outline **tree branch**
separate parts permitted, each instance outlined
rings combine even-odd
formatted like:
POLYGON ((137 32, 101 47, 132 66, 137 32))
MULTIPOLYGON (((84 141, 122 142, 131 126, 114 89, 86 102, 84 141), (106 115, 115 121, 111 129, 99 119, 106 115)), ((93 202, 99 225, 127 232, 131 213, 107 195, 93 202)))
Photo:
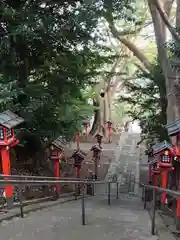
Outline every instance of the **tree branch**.
POLYGON ((146 69, 151 70, 151 64, 150 62, 146 57, 140 50, 140 49, 137 48, 135 44, 134 44, 130 41, 127 39, 123 37, 119 36, 119 32, 117 30, 114 25, 109 23, 109 27, 113 35, 132 52, 133 52, 134 56, 135 56, 142 62, 146 69))
POLYGON ((132 35, 139 33, 141 30, 152 24, 152 21, 149 22, 145 24, 146 25, 141 26, 138 28, 134 30, 129 30, 131 29, 127 30, 119 31, 118 30, 119 36, 132 35))
POLYGON ((175 40, 180 41, 180 35, 178 34, 177 33, 173 27, 170 23, 168 17, 166 13, 163 9, 160 2, 158 1, 160 0, 154 0, 154 4, 156 7, 164 23, 167 27, 170 32, 175 40))
POLYGON ((151 64, 149 60, 146 57, 141 51, 141 50, 137 48, 135 44, 132 43, 132 42, 125 38, 121 36, 120 36, 119 32, 114 25, 112 11, 112 7, 108 0, 106 0, 104 3, 104 7, 106 10, 105 14, 104 16, 109 25, 111 32, 116 39, 117 39, 129 49, 138 59, 142 62, 146 69, 151 70, 151 64))
POLYGON ((133 64, 145 74, 149 73, 146 69, 142 68, 144 67, 140 65, 141 64, 135 63, 133 64))

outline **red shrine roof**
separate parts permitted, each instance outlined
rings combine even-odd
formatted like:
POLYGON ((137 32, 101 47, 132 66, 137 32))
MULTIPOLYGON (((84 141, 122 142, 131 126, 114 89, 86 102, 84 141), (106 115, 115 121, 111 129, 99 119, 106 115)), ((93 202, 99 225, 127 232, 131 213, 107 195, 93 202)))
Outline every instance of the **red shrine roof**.
POLYGON ((24 120, 24 119, 15 114, 9 110, 7 110, 1 113, 0 114, 0 125, 4 126, 5 127, 11 129, 9 128, 13 128, 15 127, 25 121, 24 120))

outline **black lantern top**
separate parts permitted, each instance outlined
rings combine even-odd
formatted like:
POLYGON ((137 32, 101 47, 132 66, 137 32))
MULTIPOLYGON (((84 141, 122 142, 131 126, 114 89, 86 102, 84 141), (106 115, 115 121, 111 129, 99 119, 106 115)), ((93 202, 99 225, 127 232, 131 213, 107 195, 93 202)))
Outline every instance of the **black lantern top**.
POLYGON ((171 150, 173 146, 169 143, 167 141, 163 141, 163 142, 155 144, 153 147, 153 151, 154 155, 155 155, 165 150, 171 150))
POLYGON ((91 149, 91 151, 96 151, 101 152, 102 150, 102 148, 97 145, 93 145, 91 149))
POLYGON ((72 158, 74 158, 74 166, 80 168, 81 167, 81 163, 84 159, 87 154, 81 150, 79 149, 77 150, 73 153, 72 158))
POLYGON ((66 146, 67 148, 68 142, 61 136, 59 136, 57 139, 52 142, 52 145, 61 150, 63 150, 66 146))
POLYGON ((20 123, 24 122, 24 119, 15 114, 9 110, 7 110, 1 113, 0 114, 0 125, 1 125, 9 129, 13 128, 20 124, 20 123))
POLYGON ((95 136, 95 138, 103 138, 103 135, 101 133, 97 133, 95 136))
POLYGON ((72 156, 73 158, 77 156, 81 159, 84 160, 84 159, 87 154, 83 151, 79 149, 77 151, 76 149, 72 156))
POLYGON ((112 126, 112 122, 109 120, 108 122, 107 120, 108 127, 111 127, 112 126))
POLYGON ((3 145, 11 145, 11 147, 13 143, 14 147, 18 142, 14 135, 14 127, 15 127, 21 123, 25 121, 20 117, 12 112, 8 110, 1 113, 0 114, 0 144, 3 145))
POLYGON ((166 126, 168 133, 169 136, 174 136, 178 134, 179 132, 180 134, 180 119, 175 121, 174 121, 170 124, 166 125, 166 126))

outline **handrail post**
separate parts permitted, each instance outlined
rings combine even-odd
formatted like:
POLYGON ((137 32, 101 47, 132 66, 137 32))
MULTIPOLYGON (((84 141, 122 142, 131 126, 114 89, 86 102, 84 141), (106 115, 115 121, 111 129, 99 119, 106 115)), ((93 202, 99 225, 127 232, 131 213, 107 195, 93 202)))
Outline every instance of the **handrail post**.
POLYGON ((84 189, 85 187, 83 183, 82 186, 82 195, 81 200, 82 214, 82 224, 84 227, 85 223, 85 202, 84 189))
POLYGON ((152 235, 155 235, 155 218, 156 204, 156 188, 153 188, 153 205, 152 214, 152 218, 151 231, 152 235))
POLYGON ((22 193, 22 187, 20 184, 18 188, 20 189, 18 189, 19 193, 19 197, 20 207, 20 214, 21 218, 24 218, 23 206, 22 193))
POLYGON ((111 182, 108 182, 108 205, 110 205, 111 201, 111 182))
POLYGON ((75 182, 74 187, 75 185, 75 190, 74 197, 75 195, 75 200, 77 200, 77 186, 75 182))
POLYGON ((116 186, 116 199, 119 199, 119 183, 117 181, 116 186))

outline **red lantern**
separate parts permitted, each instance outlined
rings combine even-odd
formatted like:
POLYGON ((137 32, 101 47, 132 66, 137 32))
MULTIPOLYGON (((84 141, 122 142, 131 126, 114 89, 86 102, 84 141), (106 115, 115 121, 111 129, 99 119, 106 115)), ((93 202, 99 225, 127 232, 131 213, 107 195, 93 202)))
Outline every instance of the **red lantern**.
POLYGON ((89 120, 85 120, 83 123, 83 124, 85 128, 85 130, 86 140, 88 136, 88 128, 90 124, 89 120))
MULTIPOLYGON (((18 125, 25 121, 24 120, 12 112, 8 110, 0 114, 0 147, 2 163, 3 174, 6 175, 11 175, 11 171, 10 156, 9 152, 10 148, 16 146, 19 142, 19 140, 17 140, 14 133, 14 128, 18 125)), ((10 208, 12 207, 13 189, 12 185, 8 184, 5 188, 6 198, 8 207, 10 208)))
POLYGON ((98 166, 98 161, 100 158, 100 154, 102 150, 102 148, 96 145, 94 145, 93 147, 92 145, 91 151, 93 151, 93 159, 95 163, 95 172, 96 180, 98 175, 97 164, 98 166))
POLYGON ((161 171, 160 170, 159 163, 157 162, 152 168, 152 173, 155 174, 159 175, 161 171))
MULTIPOLYGON (((154 154, 158 156, 159 160, 159 165, 161 172, 161 187, 163 188, 167 188, 168 175, 168 171, 172 171, 172 166, 173 152, 172 145, 166 142, 168 141, 164 141, 161 143, 157 144, 153 147, 154 153, 154 154)), ((161 200, 162 204, 165 204, 166 202, 166 194, 164 191, 161 195, 161 200)))
POLYGON ((101 146, 103 135, 99 133, 97 133, 95 137, 97 140, 98 145, 99 143, 99 147, 101 147, 101 146))
POLYGON ((160 161, 159 166, 162 168, 172 168, 172 157, 173 159, 172 152, 168 149, 166 150, 164 150, 160 155, 160 161))
POLYGON ((84 159, 86 155, 86 153, 79 149, 80 150, 76 150, 73 154, 72 157, 74 160, 74 167, 77 168, 81 168, 81 164, 84 159))
MULTIPOLYGON (((60 178, 60 162, 64 157, 64 152, 60 147, 59 150, 56 146, 55 148, 52 144, 51 149, 51 159, 54 163, 54 175, 58 181, 60 178)), ((60 184, 57 183, 56 186, 55 190, 56 189, 57 196, 59 196, 60 192, 60 184)))
MULTIPOLYGON (((71 158, 75 159, 74 160, 74 166, 76 169, 76 176, 79 180, 80 176, 80 173, 82 161, 83 161, 86 155, 86 153, 79 149, 77 150, 73 153, 73 154, 71 158)), ((78 193, 80 193, 80 187, 78 184, 78 193)))
MULTIPOLYGON (((176 145, 174 149, 173 148, 175 155, 174 161, 180 162, 180 119, 179 119, 177 120, 176 120, 166 126, 167 130, 168 130, 168 134, 171 138, 174 145, 176 145)), ((180 230, 180 199, 177 199, 176 216, 176 226, 177 230, 180 230)), ((178 189, 180 189, 180 181, 178 181, 178 189)))

